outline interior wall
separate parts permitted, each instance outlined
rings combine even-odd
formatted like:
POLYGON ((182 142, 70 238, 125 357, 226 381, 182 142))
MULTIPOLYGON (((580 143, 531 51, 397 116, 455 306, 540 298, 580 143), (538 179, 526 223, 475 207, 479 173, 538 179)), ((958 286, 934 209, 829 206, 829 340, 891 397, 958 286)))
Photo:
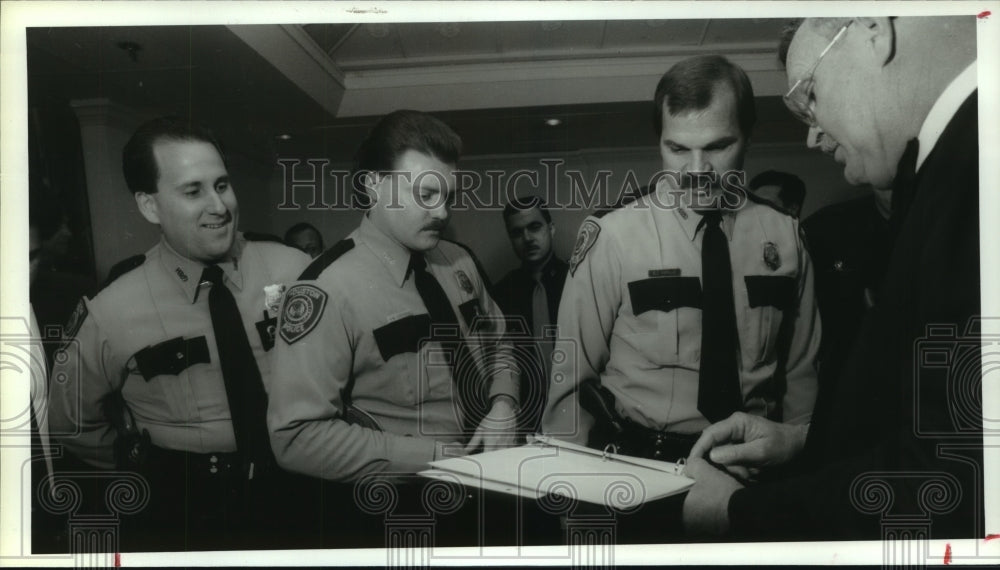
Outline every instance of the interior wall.
MULTIPOLYGON (((555 247, 557 255, 566 260, 570 256, 578 227, 588 214, 616 200, 631 178, 644 186, 659 168, 660 160, 656 148, 596 150, 538 155, 472 156, 461 160, 460 168, 478 174, 483 183, 464 201, 458 200, 446 235, 469 246, 481 260, 490 278, 495 282, 518 264, 507 239, 501 211, 509 192, 518 195, 536 193, 551 197, 565 207, 551 207, 551 215, 556 226, 555 247), (595 193, 592 203, 570 206, 573 196, 586 196, 588 190, 593 191, 595 178, 602 169, 609 171, 604 194, 595 193), (585 183, 584 189, 572 180, 574 176, 585 183), (527 173, 516 178, 512 174, 520 171, 527 173), (557 167, 548 161, 562 161, 557 167), (503 173, 490 175, 489 170, 503 173), (555 190, 549 190, 553 179, 555 190)), ((275 164, 272 172, 267 211, 268 231, 281 236, 293 224, 303 221, 311 223, 321 231, 327 247, 346 236, 360 223, 360 213, 345 207, 351 194, 343 188, 347 180, 331 174, 346 169, 346 163, 332 163, 314 171, 304 157, 297 166, 275 164)), ((852 188, 844 181, 841 167, 818 151, 807 149, 803 145, 759 145, 749 150, 745 165, 749 178, 764 170, 777 169, 797 174, 808 186, 803 217, 824 206, 865 193, 864 188, 852 188)), ((241 205, 248 200, 241 194, 241 205)))

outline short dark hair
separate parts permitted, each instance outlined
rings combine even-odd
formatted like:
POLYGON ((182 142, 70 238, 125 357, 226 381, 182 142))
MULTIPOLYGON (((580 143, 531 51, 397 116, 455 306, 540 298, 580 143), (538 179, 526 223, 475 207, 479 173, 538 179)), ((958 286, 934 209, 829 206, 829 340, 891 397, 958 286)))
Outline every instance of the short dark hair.
POLYGON ((551 217, 546 204, 539 196, 530 196, 528 197, 518 197, 506 204, 503 211, 503 218, 505 223, 516 213, 534 208, 538 208, 543 218, 547 223, 551 223, 551 217))
POLYGON ((739 127, 744 136, 750 136, 756 121, 756 115, 754 97, 752 86, 745 72, 723 56, 715 55, 705 55, 688 58, 672 66, 661 78, 656 88, 654 99, 654 127, 658 135, 662 134, 663 120, 663 108, 665 102, 671 117, 686 111, 697 111, 707 108, 712 102, 717 85, 726 84, 731 88, 736 99, 739 127))
POLYGON ((305 231, 312 231, 316 233, 320 241, 320 247, 322 247, 323 241, 321 232, 314 226, 306 222, 299 222, 289 228, 284 235, 283 241, 286 245, 290 245, 291 238, 305 231))
POLYGON ((157 182, 160 174, 152 148, 157 142, 165 140, 174 141, 197 141, 209 143, 217 150, 225 165, 226 157, 220 143, 208 129, 173 116, 150 120, 138 127, 124 147, 122 154, 122 164, 124 177, 129 190, 134 194, 139 192, 152 193, 157 192, 157 182))
POLYGON ((397 110, 385 116, 378 121, 361 144, 355 154, 352 180, 356 194, 356 204, 364 209, 371 205, 370 198, 365 191, 363 177, 367 173, 382 173, 391 171, 395 168, 397 160, 406 150, 413 150, 431 156, 447 164, 457 164, 462 150, 462 139, 444 122, 429 114, 423 112, 410 110, 397 110))
POLYGON ((763 186, 777 186, 780 188, 779 193, 779 197, 783 204, 797 204, 801 206, 804 202, 806 193, 806 187, 804 182, 797 176, 790 173, 772 170, 768 170, 757 175, 749 182, 749 188, 754 191, 763 186))

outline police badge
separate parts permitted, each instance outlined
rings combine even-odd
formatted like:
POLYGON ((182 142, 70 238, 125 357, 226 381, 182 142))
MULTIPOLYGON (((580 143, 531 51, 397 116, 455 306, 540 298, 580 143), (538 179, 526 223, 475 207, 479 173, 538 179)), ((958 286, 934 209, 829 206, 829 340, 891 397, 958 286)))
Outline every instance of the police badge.
POLYGON ((773 271, 781 267, 781 261, 777 246, 774 242, 769 241, 764 244, 763 259, 766 265, 773 271))
POLYGON ((473 284, 467 274, 463 270, 458 270, 455 274, 458 281, 459 285, 464 292, 468 294, 473 294, 474 290, 473 284))

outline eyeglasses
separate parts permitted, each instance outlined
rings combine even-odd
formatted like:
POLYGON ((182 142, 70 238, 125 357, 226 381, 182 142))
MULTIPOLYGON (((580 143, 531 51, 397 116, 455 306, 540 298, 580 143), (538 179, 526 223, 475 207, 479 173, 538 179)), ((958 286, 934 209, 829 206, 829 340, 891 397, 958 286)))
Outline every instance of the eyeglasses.
POLYGON ((814 85, 814 73, 825 56, 844 34, 853 21, 851 20, 841 28, 821 53, 807 75, 796 82, 783 97, 784 103, 794 116, 811 127, 817 126, 812 103, 812 97, 814 85))

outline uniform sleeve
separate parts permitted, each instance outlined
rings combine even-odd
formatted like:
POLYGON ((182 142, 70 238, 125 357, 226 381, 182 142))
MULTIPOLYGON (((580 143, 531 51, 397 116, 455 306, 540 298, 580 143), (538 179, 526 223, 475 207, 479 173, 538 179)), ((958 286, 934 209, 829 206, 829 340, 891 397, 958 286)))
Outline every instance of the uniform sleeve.
POLYGON ((492 357, 486 367, 490 381, 489 392, 490 400, 500 395, 510 396, 516 403, 520 402, 519 368, 515 360, 512 342, 507 338, 502 311, 490 295, 485 284, 481 293, 481 309, 489 318, 492 322, 497 323, 496 330, 490 332, 494 339, 494 345, 484 352, 492 357))
POLYGON ((582 381, 599 378, 610 357, 609 341, 621 300, 620 278, 621 272, 621 255, 612 236, 602 233, 600 223, 595 218, 587 218, 581 227, 571 262, 571 269, 564 286, 558 314, 558 335, 554 354, 564 350, 568 357, 563 359, 553 358, 547 403, 542 420, 542 430, 544 434, 576 443, 585 444, 594 419, 578 405, 578 387, 582 381))
POLYGON ((798 285, 798 303, 791 335, 786 370, 786 390, 783 402, 783 419, 785 423, 805 424, 810 422, 818 388, 817 360, 821 341, 821 322, 815 294, 814 274, 810 257, 796 221, 795 225, 800 271, 798 285))
POLYGON ((52 436, 72 454, 99 468, 111 469, 115 467, 114 446, 115 434, 104 413, 103 404, 105 398, 120 386, 123 373, 114 370, 107 336, 102 330, 86 299, 82 299, 68 329, 76 328, 71 324, 74 318, 83 318, 75 335, 69 330, 63 346, 55 356, 49 383, 50 400, 49 429, 52 436))
POLYGON ((288 470, 335 481, 351 481, 373 472, 392 472, 411 473, 424 469, 435 457, 436 441, 429 439, 401 436, 348 423, 343 420, 345 405, 342 396, 348 388, 355 356, 356 336, 351 329, 352 315, 349 300, 330 295, 310 282, 296 284, 286 292, 278 325, 278 337, 271 352, 272 389, 269 395, 268 422, 273 450, 279 465, 288 470), (310 321, 311 315, 317 315, 315 324, 310 321))

